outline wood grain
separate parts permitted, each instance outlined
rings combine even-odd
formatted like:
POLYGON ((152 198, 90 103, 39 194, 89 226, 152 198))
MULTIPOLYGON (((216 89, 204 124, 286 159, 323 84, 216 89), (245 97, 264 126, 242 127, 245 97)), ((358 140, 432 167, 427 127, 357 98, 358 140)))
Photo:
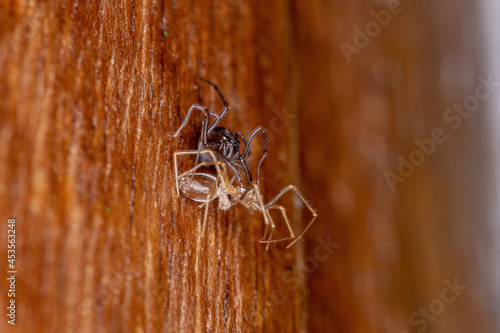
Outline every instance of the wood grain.
MULTIPOLYGON (((263 231, 262 217, 238 207, 228 212, 216 212, 210 217, 206 237, 201 238, 201 213, 195 202, 176 196, 173 173, 173 151, 196 148, 201 117, 197 114, 178 140, 171 137, 193 103, 202 103, 220 113, 221 105, 215 92, 197 80, 198 74, 218 83, 233 109, 221 125, 249 134, 258 125, 266 126, 273 116, 273 109, 281 110, 286 106, 287 70, 287 3, 283 2, 225 1, 134 2, 88 1, 68 3, 59 1, 31 2, 3 2, 0 65, 4 72, 0 80, 2 165, 2 218, 15 217, 18 224, 18 331, 31 332, 195 332, 299 331, 305 324, 302 281, 290 289, 282 280, 283 273, 293 268, 300 245, 289 251, 272 247, 267 253, 259 241, 263 231)), ((271 157, 263 165, 266 199, 290 182, 298 161, 288 153, 292 127, 288 127, 275 136, 270 147, 271 157), (278 154, 282 164, 275 166, 278 154)), ((5 331, 7 323, 2 319, 0 331, 5 331)))

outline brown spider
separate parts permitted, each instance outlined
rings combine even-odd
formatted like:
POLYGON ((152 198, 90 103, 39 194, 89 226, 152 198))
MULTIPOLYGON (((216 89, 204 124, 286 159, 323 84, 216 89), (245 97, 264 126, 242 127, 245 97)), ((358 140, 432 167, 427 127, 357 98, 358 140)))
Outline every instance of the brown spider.
POLYGON ((180 196, 181 192, 194 201, 201 202, 205 207, 205 212, 202 231, 203 237, 208 216, 208 208, 210 201, 219 198, 218 209, 227 210, 237 203, 249 209, 259 211, 263 216, 265 224, 264 234, 260 242, 266 244, 266 250, 273 243, 289 240, 294 240, 286 247, 288 248, 301 238, 315 220, 317 216, 317 212, 298 189, 292 185, 285 186, 273 199, 266 204, 264 203, 259 184, 261 163, 267 155, 267 136, 265 130, 261 127, 257 127, 252 133, 247 141, 239 131, 235 133, 226 128, 217 126, 222 118, 227 114, 229 107, 219 88, 209 81, 199 78, 214 87, 223 102, 224 107, 220 115, 203 106, 195 104, 190 108, 186 117, 181 125, 174 135, 175 138, 186 125, 193 110, 205 112, 197 150, 181 151, 174 152, 174 163, 177 195, 180 196), (312 218, 300 235, 296 237, 285 208, 276 202, 288 191, 294 191, 312 213, 312 218), (252 176, 248 166, 251 156, 250 145, 255 135, 260 132, 265 139, 262 158, 259 162, 257 181, 252 181, 252 176), (271 239, 276 226, 270 212, 273 208, 279 210, 287 226, 290 236, 279 239, 271 239), (177 157, 189 155, 196 155, 195 167, 179 175, 177 157), (202 168, 215 167, 216 176, 206 172, 202 168), (245 146, 240 154, 240 138, 245 146), (215 117, 215 121, 209 126, 210 116, 215 117), (227 168, 232 170, 233 176, 231 180, 227 168), (243 184, 242 171, 245 175, 247 182, 243 184), (234 178, 238 180, 237 184, 233 186, 234 178))

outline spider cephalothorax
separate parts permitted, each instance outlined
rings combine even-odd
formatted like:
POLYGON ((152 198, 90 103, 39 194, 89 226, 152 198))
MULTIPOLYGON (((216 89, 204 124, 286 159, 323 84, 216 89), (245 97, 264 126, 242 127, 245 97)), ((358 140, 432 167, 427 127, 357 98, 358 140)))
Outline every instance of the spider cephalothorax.
POLYGON ((239 159, 241 157, 240 150, 240 142, 237 134, 226 128, 222 127, 216 127, 213 131, 208 137, 207 147, 217 152, 229 160, 232 161, 239 159))

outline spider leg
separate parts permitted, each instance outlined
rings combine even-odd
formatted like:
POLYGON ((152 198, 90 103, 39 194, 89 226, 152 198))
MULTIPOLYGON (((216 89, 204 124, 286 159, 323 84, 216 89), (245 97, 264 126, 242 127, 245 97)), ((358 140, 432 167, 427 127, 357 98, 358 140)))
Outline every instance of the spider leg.
MULTIPOLYGON (((299 240, 311 226, 317 217, 317 212, 312 206, 309 202, 299 190, 293 185, 288 185, 283 188, 270 202, 265 205, 266 209, 269 209, 274 206, 277 201, 287 192, 291 190, 295 192, 306 206, 310 210, 312 214, 312 218, 299 236, 295 238, 296 239, 287 246, 288 249, 299 240)), ((290 225, 288 224, 288 225, 290 229, 290 225)))
MULTIPOLYGON (((242 132, 239 131, 235 133, 239 136, 243 143, 245 147, 245 149, 248 145, 248 144, 242 132)), ((251 155, 251 150, 248 150, 247 154, 247 158, 245 162, 246 163, 248 164, 251 159, 252 153, 251 155)), ((243 156, 242 154, 241 156, 243 156)))
POLYGON ((288 237, 277 239, 271 239, 273 238, 273 234, 276 226, 273 222, 271 225, 271 232, 270 232, 268 237, 264 241, 264 237, 260 242, 266 245, 266 249, 268 249, 270 244, 272 243, 276 243, 281 242, 295 238, 295 233, 294 233, 291 225, 287 215, 286 214, 286 208, 280 205, 273 205, 272 207, 266 208, 270 219, 273 220, 272 216, 268 213, 272 209, 279 209, 287 226, 290 233, 290 237, 288 237))
MULTIPOLYGON (((247 188, 245 192, 238 198, 238 201, 243 202, 244 198, 249 192, 253 190, 257 199, 257 203, 252 202, 251 200, 250 204, 256 204, 258 205, 257 209, 262 213, 264 219, 265 227, 263 236, 260 240, 260 243, 265 243, 267 238, 269 238, 268 233, 269 235, 269 229, 271 229, 270 236, 273 232, 275 227, 272 217, 269 215, 268 210, 264 204, 261 192, 259 186, 257 182, 253 181, 247 188)), ((270 244, 266 244, 266 252, 268 249, 270 244)))
MULTIPOLYGON (((195 165, 197 165, 199 160, 200 152, 200 150, 205 149, 208 143, 207 135, 209 119, 209 115, 207 112, 202 122, 202 127, 198 144, 198 150, 195 161, 195 165)), ((220 118, 218 117, 217 116, 216 121, 220 118)))
MULTIPOLYGON (((276 243, 288 240, 295 239, 294 231, 293 230, 290 224, 290 222, 286 213, 286 209, 283 206, 279 205, 273 205, 267 209, 268 213, 271 209, 276 209, 280 210, 281 213, 283 218, 284 219, 290 233, 290 237, 288 237, 277 239, 272 240, 272 236, 274 232, 274 224, 271 231, 271 232, 267 238, 266 240, 261 240, 261 244, 262 243, 266 244, 266 249, 268 248, 271 243, 276 243)), ((269 216, 272 220, 272 216, 269 214, 269 216)))
POLYGON ((232 184, 237 177, 233 175, 233 179, 232 177, 229 183, 229 184, 233 185, 232 184))
POLYGON ((257 174, 257 180, 261 179, 260 178, 260 171, 261 165, 263 161, 267 156, 268 155, 267 151, 268 145, 268 138, 265 129, 260 126, 259 126, 252 132, 248 140, 244 150, 242 156, 245 157, 249 155, 247 162, 247 164, 251 157, 251 153, 250 146, 251 148, 251 143, 256 134, 258 134, 260 131, 264 138, 263 155, 260 160, 258 165, 257 174))
MULTIPOLYGON (((205 166, 212 166, 212 165, 216 166, 216 171, 217 169, 218 174, 221 173, 219 166, 225 166, 225 163, 217 160, 213 152, 213 151, 206 149, 208 150, 203 150, 199 152, 203 154, 207 153, 211 155, 215 159, 214 161, 210 161, 204 162, 199 163, 194 167, 178 176, 177 177, 177 178, 181 178, 188 174, 192 173, 198 169, 205 166)), ((181 155, 193 155, 198 154, 199 151, 195 150, 191 150, 193 151, 179 151, 174 154, 181 155)))
MULTIPOLYGON (((231 162, 235 168, 237 168, 243 170, 247 179, 247 185, 250 185, 252 181, 252 175, 249 169, 248 170, 248 166, 241 155, 240 154, 240 158, 236 160, 232 160, 231 162)), ((241 180, 240 183, 242 183, 241 180)))
MULTIPOLYGON (((254 183, 256 182, 252 182, 252 184, 249 184, 246 188, 244 193, 243 191, 243 194, 239 197, 241 201, 242 200, 244 199, 244 198, 247 194, 248 193, 252 190, 254 190, 254 183)), ((260 194, 261 193, 259 188, 258 194, 259 193, 260 194)))
POLYGON ((190 117, 192 112, 195 110, 201 111, 205 113, 206 117, 208 117, 208 115, 213 116, 217 119, 220 118, 218 114, 205 107, 201 105, 195 104, 193 104, 190 108, 184 120, 181 125, 178 129, 174 134, 173 136, 174 138, 178 136, 181 131, 186 125, 190 117))
POLYGON ((225 106, 221 112, 221 113, 218 117, 210 127, 207 133, 210 134, 218 125, 222 119, 228 112, 230 108, 229 106, 225 106))
POLYGON ((242 132, 241 131, 237 131, 236 133, 242 141, 246 148, 247 145, 247 142, 242 132))
POLYGON ((237 168, 242 169, 243 169, 242 163, 240 162, 243 162, 239 159, 235 160, 232 161, 232 162, 237 168))
POLYGON ((180 195, 178 183, 178 168, 177 157, 178 155, 182 155, 182 152, 177 151, 175 152, 174 153, 174 165, 175 177, 176 189, 177 197, 181 196, 180 195))
POLYGON ((237 178, 240 183, 242 182, 242 178, 235 166, 233 162, 229 160, 224 156, 222 154, 218 154, 216 151, 215 153, 218 157, 221 160, 228 166, 237 178))
POLYGON ((252 181, 252 176, 245 161, 244 161, 243 157, 240 157, 241 166, 245 173, 248 183, 249 185, 252 181))
POLYGON ((294 239, 295 235, 292 227, 291 226, 290 221, 286 213, 286 209, 283 206, 279 205, 274 205, 267 208, 268 212, 272 209, 279 209, 290 233, 290 237, 281 238, 281 239, 272 240, 270 236, 266 242, 273 243, 287 240, 294 239))
POLYGON ((208 209, 210 201, 209 200, 209 193, 207 193, 207 198, 205 203, 204 218, 203 222, 201 238, 202 237, 203 239, 205 231, 208 218, 208 209))
POLYGON ((176 151, 174 154, 174 168, 175 172, 176 186, 177 196, 180 196, 179 185, 178 187, 179 178, 183 176, 184 174, 180 176, 179 177, 178 166, 178 162, 177 160, 178 156, 189 155, 193 155, 198 153, 198 151, 197 151, 191 150, 193 151, 176 151))
POLYGON ((228 104, 222 93, 222 92, 218 86, 212 82, 204 78, 200 77, 198 77, 200 80, 204 82, 209 84, 210 85, 218 92, 219 96, 221 99, 224 105, 224 106, 228 106, 228 104))
POLYGON ((224 117, 228 112, 230 108, 219 87, 212 82, 208 80, 201 77, 199 77, 200 80, 207 83, 213 87, 217 92, 218 93, 220 98, 223 103, 224 107, 220 114, 212 125, 208 129, 207 134, 209 134, 217 127, 219 123, 224 117))

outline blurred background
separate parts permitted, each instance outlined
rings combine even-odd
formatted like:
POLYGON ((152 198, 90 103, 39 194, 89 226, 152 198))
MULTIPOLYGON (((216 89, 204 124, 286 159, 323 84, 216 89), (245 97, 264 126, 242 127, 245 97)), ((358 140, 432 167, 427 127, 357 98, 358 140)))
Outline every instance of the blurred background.
MULTIPOLYGON (((17 327, 8 324, 4 314, 0 324, 1 332, 385 332, 500 332, 500 151, 500 2, 493 0, 444 0, 272 1, 234 0, 113 3, 109 1, 63 3, 62 1, 0 1, 0 247, 2 276, 7 275, 7 219, 17 219, 17 327), (290 182, 298 186, 320 214, 303 239, 290 251, 275 246, 268 252, 258 243, 263 231, 258 215, 239 209, 210 217, 206 239, 200 239, 200 215, 195 205, 175 195, 172 167, 172 152, 196 146, 200 118, 176 140, 171 137, 191 104, 200 102, 220 111, 218 95, 197 83, 198 74, 219 84, 233 108, 224 125, 248 133, 259 124, 265 127, 270 137, 270 155, 263 165, 264 194, 271 195, 290 182)), ((298 225, 307 223, 310 214, 298 202, 288 210, 298 225)), ((9 300, 7 280, 2 277, 0 301, 4 313, 9 300)))
MULTIPOLYGON (((295 12, 300 23, 295 32, 297 42, 299 109, 314 110, 300 119, 302 178, 319 210, 328 220, 317 224, 310 232, 309 245, 318 237, 329 235, 340 245, 330 259, 311 274, 308 283, 311 293, 309 329, 320 332, 323 327, 330 327, 331 331, 422 332, 498 332, 498 258, 498 178, 495 165, 498 155, 497 116, 498 92, 498 65, 494 51, 498 46, 497 4, 493 2, 439 1, 430 3, 410 1, 392 2, 377 1, 344 3, 326 2, 312 6, 296 4, 295 12), (464 290, 453 301, 446 296, 451 281, 459 282, 464 290), (485 92, 485 80, 491 82, 491 94, 485 92)), ((310 256, 314 247, 308 247, 310 256)))

